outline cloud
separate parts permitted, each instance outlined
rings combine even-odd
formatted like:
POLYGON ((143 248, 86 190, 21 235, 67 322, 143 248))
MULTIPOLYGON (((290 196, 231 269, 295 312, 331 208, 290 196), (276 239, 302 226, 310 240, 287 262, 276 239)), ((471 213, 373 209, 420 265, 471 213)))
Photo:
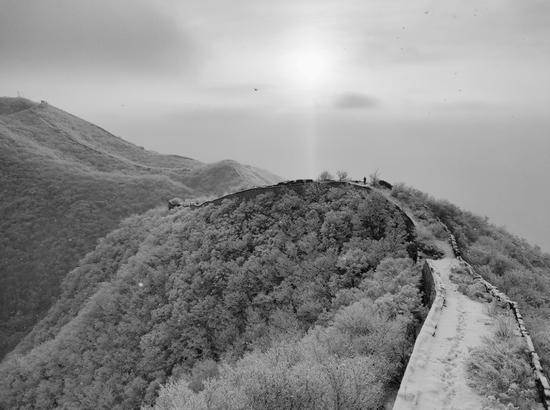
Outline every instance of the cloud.
POLYGON ((181 30, 177 21, 165 10, 156 3, 139 0, 120 0, 115 1, 99 0, 48 0, 34 1, 2 0, 0 19, 0 52, 4 68, 13 69, 33 67, 76 70, 88 69, 125 70, 129 72, 162 71, 184 66, 189 62, 192 51, 191 41, 181 30))
POLYGON ((369 109, 377 107, 379 103, 377 99, 368 95, 361 93, 351 92, 347 92, 349 93, 344 93, 337 96, 334 101, 334 107, 341 109, 369 109))

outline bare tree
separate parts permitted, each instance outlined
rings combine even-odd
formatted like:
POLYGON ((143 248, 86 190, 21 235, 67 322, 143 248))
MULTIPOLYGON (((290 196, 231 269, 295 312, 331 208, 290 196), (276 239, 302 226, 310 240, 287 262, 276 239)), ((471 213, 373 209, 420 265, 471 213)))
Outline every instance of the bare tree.
POLYGON ((332 174, 329 171, 325 170, 323 171, 322 171, 318 178, 319 181, 333 180, 334 178, 332 174))
POLYGON ((369 175, 371 185, 376 186, 378 185, 380 179, 379 176, 379 171, 377 168, 373 173, 369 175))
POLYGON ((342 170, 338 170, 336 173, 339 181, 347 181, 348 179, 348 173, 346 171, 342 170))

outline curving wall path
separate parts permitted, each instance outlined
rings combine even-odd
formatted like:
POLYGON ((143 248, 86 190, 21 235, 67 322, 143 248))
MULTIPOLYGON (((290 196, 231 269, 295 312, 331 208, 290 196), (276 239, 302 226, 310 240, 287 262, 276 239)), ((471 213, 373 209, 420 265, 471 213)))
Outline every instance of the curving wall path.
POLYGON ((492 296, 508 305, 513 311, 521 335, 531 356, 532 365, 544 408, 549 410, 550 402, 550 390, 539 359, 519 311, 517 303, 510 300, 507 296, 481 277, 468 262, 463 259, 455 238, 446 226, 442 224, 449 234, 449 241, 454 255, 440 260, 426 260, 423 270, 423 288, 430 304, 430 310, 418 336, 411 356, 401 383, 393 409, 397 410, 412 409, 483 409, 483 399, 468 386, 465 363, 469 355, 469 349, 481 345, 483 336, 488 336, 492 333, 493 319, 486 314, 483 305, 458 292, 457 285, 451 282, 449 276, 451 269, 455 266, 464 266, 475 280, 481 282, 492 296))
POLYGON ((475 301, 458 291, 457 286, 450 279, 451 270, 461 265, 460 261, 453 257, 448 257, 438 260, 426 260, 423 269, 424 282, 427 286, 425 292, 435 293, 429 313, 416 340, 413 352, 410 357, 393 409, 481 409, 483 400, 468 384, 465 363, 469 356, 469 349, 483 345, 482 337, 491 335, 491 319, 486 313, 482 303, 475 301))

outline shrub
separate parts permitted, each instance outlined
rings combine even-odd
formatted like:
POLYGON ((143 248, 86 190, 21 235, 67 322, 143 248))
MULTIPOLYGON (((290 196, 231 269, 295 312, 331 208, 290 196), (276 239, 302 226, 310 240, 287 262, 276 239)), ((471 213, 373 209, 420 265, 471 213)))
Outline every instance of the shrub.
POLYGON ((509 340, 517 335, 517 330, 518 326, 515 320, 508 315, 501 315, 497 317, 496 321, 495 338, 503 340, 509 340))
POLYGON ((189 388, 194 392, 200 391, 204 389, 204 382, 208 379, 217 377, 219 373, 217 364, 214 360, 206 359, 206 360, 196 363, 192 370, 191 375, 192 373, 191 379, 189 383, 189 388))
POLYGON ((204 390, 194 394, 184 383, 170 383, 162 389, 155 406, 156 409, 258 409, 262 408, 277 409, 299 408, 304 409, 317 409, 344 408, 348 409, 377 408, 382 404, 384 397, 384 382, 382 365, 387 363, 370 356, 348 356, 340 357, 331 353, 327 337, 333 341, 339 334, 326 334, 320 335, 312 334, 297 343, 280 343, 274 346, 265 353, 255 352, 247 355, 233 366, 224 365, 221 369, 219 378, 206 381, 204 390))
POLYGON ((416 232, 417 237, 416 240, 418 249, 429 257, 434 259, 438 259, 442 257, 444 253, 439 247, 437 243, 439 240, 430 229, 422 225, 416 227, 416 232))
POLYGON ((449 234, 445 229, 442 224, 436 221, 433 221, 429 223, 427 227, 433 234, 437 239, 447 241, 449 238, 449 234))
POLYGON ((325 170, 324 171, 323 170, 319 176, 318 175, 318 180, 321 181, 333 180, 334 178, 332 174, 329 171, 325 170))
POLYGON ((528 317, 532 339, 537 352, 540 356, 542 365, 547 370, 550 366, 550 312, 546 312, 546 318, 541 315, 537 317, 528 317))
POLYGON ((492 302, 493 298, 482 283, 474 280, 474 279, 467 269, 461 266, 460 268, 452 268, 450 278, 453 283, 457 284, 458 291, 467 296, 473 300, 484 302, 492 302))
MULTIPOLYGON (((160 410, 173 409, 252 409, 258 408, 281 409, 295 408, 304 409, 368 409, 379 408, 383 405, 388 384, 397 381, 412 347, 410 328, 414 320, 411 314, 389 316, 381 300, 389 297, 389 293, 374 302, 366 297, 337 310, 331 325, 315 327, 299 340, 280 340, 265 351, 257 349, 231 365, 222 363, 219 367, 219 376, 204 381, 204 389, 195 393, 184 378, 177 382, 169 383, 161 389, 155 408, 160 410)), ((392 261, 388 259, 385 263, 386 276, 390 269, 404 263, 400 260, 392 261)), ((419 303, 419 296, 415 293, 416 307, 419 303)), ((357 289, 353 297, 357 297, 361 291, 357 289)), ((403 293, 403 288, 395 296, 403 293)))
POLYGON ((342 170, 338 170, 336 173, 339 181, 347 181, 348 179, 348 174, 347 172, 342 170))
POLYGON ((504 337, 496 337, 492 339, 485 338, 482 346, 472 350, 471 355, 467 363, 467 371, 472 387, 481 394, 488 398, 492 396, 504 405, 512 405, 525 410, 537 408, 537 397, 534 377, 525 352, 517 338, 512 337, 508 334, 509 329, 505 326, 504 337))

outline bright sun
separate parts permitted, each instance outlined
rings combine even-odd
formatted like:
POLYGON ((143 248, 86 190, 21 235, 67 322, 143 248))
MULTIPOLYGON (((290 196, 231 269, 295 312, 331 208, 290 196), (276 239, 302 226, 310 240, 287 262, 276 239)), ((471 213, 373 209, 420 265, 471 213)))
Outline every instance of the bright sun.
POLYGON ((300 47, 288 53, 284 57, 284 65, 285 75, 293 85, 299 88, 311 90, 323 88, 330 78, 332 73, 332 59, 330 53, 323 48, 310 46, 300 47))

